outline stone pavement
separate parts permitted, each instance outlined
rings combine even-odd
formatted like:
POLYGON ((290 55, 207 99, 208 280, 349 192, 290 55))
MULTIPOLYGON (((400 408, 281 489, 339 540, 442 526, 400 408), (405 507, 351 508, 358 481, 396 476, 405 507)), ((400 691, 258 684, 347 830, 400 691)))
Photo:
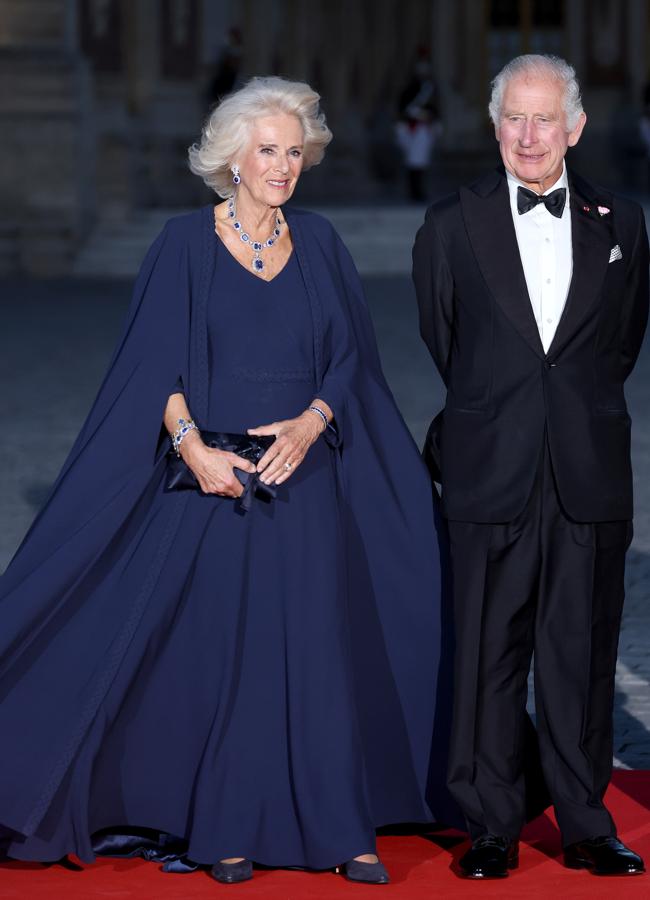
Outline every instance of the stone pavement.
MULTIPOLYGON (((46 282, 0 281, 0 381, 2 385, 3 465, 0 474, 0 572, 6 565, 48 491, 76 434, 101 379, 131 290, 129 281, 102 277, 46 282)), ((356 210, 340 212, 338 224, 361 267, 367 274, 364 281, 376 327, 385 371, 398 403, 419 444, 430 420, 443 403, 443 391, 427 352, 418 335, 414 296, 407 271, 412 237, 424 210, 405 208, 401 211, 356 210), (377 228, 391 230, 392 238, 372 239, 377 228)), ((646 341, 640 362, 629 383, 627 394, 634 424, 633 435, 636 499, 635 537, 628 557, 626 606, 620 644, 615 717, 615 754, 617 765, 650 769, 650 339, 646 341)), ((128 272, 136 255, 127 246, 118 252, 128 272)), ((95 258, 94 266, 104 267, 112 252, 95 258)), ((149 240, 152 222, 146 222, 140 242, 149 240)), ((122 271, 118 265, 102 271, 122 271)), ((154 222, 154 235, 162 223, 154 222)))

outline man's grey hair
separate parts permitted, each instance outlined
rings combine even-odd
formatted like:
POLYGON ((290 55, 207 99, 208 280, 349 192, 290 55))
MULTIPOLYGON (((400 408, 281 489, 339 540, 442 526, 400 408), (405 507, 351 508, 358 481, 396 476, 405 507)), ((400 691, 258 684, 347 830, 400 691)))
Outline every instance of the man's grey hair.
POLYGON ((576 127, 583 109, 579 86, 574 68, 562 58, 553 55, 539 54, 525 54, 515 58, 505 65, 492 82, 492 92, 489 107, 490 118, 495 126, 499 125, 502 115, 503 98, 507 84, 512 78, 520 76, 542 78, 559 81, 564 86, 563 103, 567 127, 570 132, 576 127))

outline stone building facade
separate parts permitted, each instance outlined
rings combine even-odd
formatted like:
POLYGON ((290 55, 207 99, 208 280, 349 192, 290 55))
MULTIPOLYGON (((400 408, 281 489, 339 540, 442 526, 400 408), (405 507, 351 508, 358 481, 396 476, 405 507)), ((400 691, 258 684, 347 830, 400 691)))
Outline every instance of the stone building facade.
POLYGON ((431 56, 443 129, 439 157, 452 173, 467 174, 495 155, 486 110, 490 78, 509 57, 525 51, 558 52, 573 61, 581 78, 590 119, 581 162, 611 184, 630 177, 635 156, 635 120, 650 73, 650 13, 648 0, 272 0, 0 0, 0 270, 52 274, 68 272, 81 245, 99 219, 127 219, 143 208, 189 206, 207 197, 201 185, 186 169, 186 148, 195 138, 217 87, 266 72, 309 80, 320 92, 336 139, 323 167, 310 178, 312 198, 378 202, 397 167, 391 140, 397 97, 415 57, 431 56))

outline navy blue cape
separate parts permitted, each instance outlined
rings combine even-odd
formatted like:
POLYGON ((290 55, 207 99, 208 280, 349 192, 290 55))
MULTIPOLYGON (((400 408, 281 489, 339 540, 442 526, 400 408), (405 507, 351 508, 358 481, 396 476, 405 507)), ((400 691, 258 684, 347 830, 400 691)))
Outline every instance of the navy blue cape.
MULTIPOLYGON (((160 423, 172 387, 181 376, 189 406, 199 425, 207 410, 209 367, 206 314, 217 252, 211 207, 170 220, 147 254, 138 277, 126 323, 93 407, 48 498, 0 582, 0 825, 24 836, 35 834, 91 726, 102 714, 102 703, 154 595, 157 579, 175 536, 186 494, 170 495, 170 511, 162 539, 152 554, 135 603, 117 596, 94 610, 89 587, 95 582, 159 466, 170 443, 160 423)), ((444 538, 428 474, 383 376, 370 316, 354 264, 331 224, 313 213, 285 210, 313 317, 315 375, 320 395, 336 412, 337 435, 331 439, 338 460, 349 563, 350 628, 369 796, 376 825, 408 821, 440 821, 461 826, 463 820, 444 786, 449 723, 451 638, 443 598, 440 545, 444 538)))

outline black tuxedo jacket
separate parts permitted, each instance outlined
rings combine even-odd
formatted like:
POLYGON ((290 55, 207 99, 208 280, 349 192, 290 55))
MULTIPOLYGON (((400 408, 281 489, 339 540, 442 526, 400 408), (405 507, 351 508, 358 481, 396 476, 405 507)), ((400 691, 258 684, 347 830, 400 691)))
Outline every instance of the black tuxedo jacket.
POLYGON ((511 214, 505 170, 499 169, 431 206, 417 235, 413 252, 413 273, 420 314, 420 330, 447 388, 446 409, 427 440, 440 443, 440 466, 444 514, 450 519, 476 522, 507 522, 521 512, 532 489, 546 430, 560 499, 569 517, 588 523, 632 518, 632 483, 630 453, 630 423, 623 388, 639 353, 648 317, 648 240, 641 206, 596 187, 569 171, 573 263, 572 278, 565 308, 548 353, 544 352, 528 294, 511 214))

